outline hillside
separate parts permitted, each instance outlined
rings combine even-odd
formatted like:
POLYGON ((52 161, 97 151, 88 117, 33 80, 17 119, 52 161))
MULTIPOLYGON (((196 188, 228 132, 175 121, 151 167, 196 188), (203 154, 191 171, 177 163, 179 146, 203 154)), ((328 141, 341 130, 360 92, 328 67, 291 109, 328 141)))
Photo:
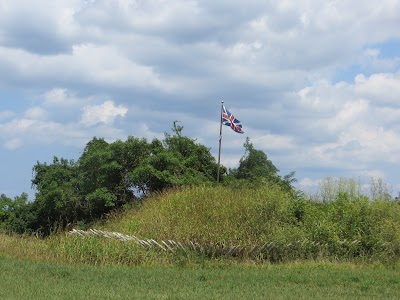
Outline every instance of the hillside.
POLYGON ((362 195, 355 196, 344 192, 338 193, 331 201, 321 202, 300 198, 284 190, 278 185, 265 185, 257 188, 240 187, 236 188, 201 186, 171 190, 153 195, 111 214, 106 218, 92 226, 89 231, 61 232, 52 234, 46 239, 29 236, 24 237, 1 235, 0 252, 7 256, 72 263, 99 264, 154 264, 200 262, 211 259, 233 259, 237 261, 284 262, 309 260, 395 263, 399 263, 400 251, 400 204, 398 200, 378 199, 372 200, 362 195))
POLYGON ((278 186, 271 185, 254 189, 232 189, 221 187, 200 187, 170 191, 153 196, 123 213, 112 216, 98 229, 132 235, 141 239, 153 239, 157 241, 171 240, 180 242, 191 241, 204 245, 225 245, 246 247, 242 253, 247 253, 255 247, 259 247, 256 253, 268 259, 273 256, 275 260, 286 260, 315 258, 376 260, 397 259, 400 252, 400 206, 398 201, 380 200, 372 201, 364 196, 352 199, 349 194, 343 193, 330 202, 324 203, 293 197, 290 193, 283 192, 278 186), (259 250, 264 246, 263 252, 259 250))

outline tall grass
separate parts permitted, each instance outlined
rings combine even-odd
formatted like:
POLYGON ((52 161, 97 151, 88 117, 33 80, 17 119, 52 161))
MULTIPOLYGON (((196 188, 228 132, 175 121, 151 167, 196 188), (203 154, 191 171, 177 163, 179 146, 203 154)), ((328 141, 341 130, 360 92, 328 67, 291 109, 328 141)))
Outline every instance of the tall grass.
POLYGON ((69 263, 142 265, 147 264, 202 264, 207 259, 266 262, 284 262, 304 260, 318 260, 397 263, 400 256, 400 203, 383 198, 374 201, 362 195, 339 192, 329 201, 323 202, 306 199, 299 199, 275 186, 266 186, 255 189, 229 189, 225 187, 197 187, 179 190, 173 190, 153 196, 121 213, 116 213, 103 222, 96 225, 98 229, 118 232, 146 240, 154 240, 148 248, 135 242, 89 236, 82 238, 65 234, 55 234, 44 240, 33 237, 20 237, 0 235, 0 252, 11 257, 34 257, 41 260, 51 260, 69 263), (162 245, 163 240, 184 244, 184 251, 174 250, 168 251, 159 250, 165 247, 151 247, 158 244, 162 245))
POLYGON ((282 192, 279 188, 274 187, 252 190, 248 189, 232 190, 222 187, 200 187, 184 190, 164 193, 147 200, 137 209, 125 213, 122 217, 118 215, 105 225, 105 229, 118 231, 143 237, 157 239, 195 240, 199 242, 213 242, 250 244, 271 238, 281 231, 284 226, 291 227, 295 225, 294 202, 290 195, 282 192))
POLYGON ((211 243, 223 245, 241 245, 250 248, 254 246, 273 245, 264 249, 266 259, 283 261, 288 260, 325 258, 336 260, 358 259, 365 261, 398 259, 400 252, 400 203, 382 197, 372 201, 364 195, 339 191, 330 201, 322 202, 304 199, 300 200, 274 186, 269 186, 256 189, 239 189, 232 190, 222 187, 201 187, 161 194, 146 201, 138 208, 112 218, 102 228, 157 240, 173 240, 180 241, 191 240, 204 244, 211 243))
POLYGON ((130 243, 109 239, 100 239, 95 237, 81 238, 68 236, 67 234, 60 234, 51 236, 45 239, 38 238, 34 236, 28 236, 24 237, 16 236, 12 236, 0 233, 0 256, 18 259, 25 259, 72 264, 107 265, 105 264, 128 265, 132 266, 141 265, 168 265, 177 260, 168 253, 161 254, 153 251, 148 251, 134 243, 130 243))

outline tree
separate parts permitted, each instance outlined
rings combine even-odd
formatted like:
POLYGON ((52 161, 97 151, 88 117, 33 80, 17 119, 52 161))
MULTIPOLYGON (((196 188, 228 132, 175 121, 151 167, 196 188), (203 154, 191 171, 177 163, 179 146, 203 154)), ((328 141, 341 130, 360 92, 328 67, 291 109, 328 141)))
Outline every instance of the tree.
POLYGON ((79 166, 80 174, 82 178, 82 193, 84 196, 84 200, 90 211, 91 217, 96 218, 107 212, 111 209, 117 208, 135 199, 134 186, 131 180, 130 173, 138 167, 150 154, 150 146, 146 140, 129 136, 126 141, 118 140, 110 144, 103 139, 93 138, 87 145, 83 153, 78 162, 79 166))
POLYGON ((275 181, 279 177, 278 174, 279 170, 275 166, 268 158, 266 154, 263 151, 255 149, 248 136, 244 144, 245 152, 244 156, 240 159, 238 168, 236 172, 236 177, 239 179, 255 180, 258 178, 264 178, 270 181, 275 181))
POLYGON ((9 219, 11 214, 12 208, 12 199, 7 197, 5 194, 1 194, 0 197, 0 228, 5 226, 6 223, 9 219))
POLYGON ((153 192, 159 191, 176 186, 182 185, 182 176, 184 173, 184 167, 181 160, 165 149, 151 154, 135 169, 131 173, 131 180, 138 190, 145 195, 147 195, 153 192))
POLYGON ((35 195, 36 199, 32 204, 32 211, 37 217, 36 221, 32 224, 33 230, 38 230, 47 235, 55 227, 65 228, 68 224, 79 220, 83 216, 80 188, 80 180, 77 165, 74 161, 56 157, 53 157, 53 164, 42 163, 38 162, 33 168, 34 177, 32 181, 32 185, 37 191, 35 195))
POLYGON ((80 158, 76 161, 55 157, 51 164, 37 162, 33 169, 32 187, 36 190, 34 202, 28 203, 22 203, 18 209, 19 215, 10 210, 15 203, 3 195, 0 201, 0 223, 8 222, 15 216, 20 222, 12 221, 14 230, 20 232, 23 228, 39 232, 45 235, 56 229, 64 229, 77 223, 89 223, 101 217, 112 210, 120 208, 125 204, 138 198, 137 191, 146 194, 172 187, 202 184, 215 181, 217 173, 217 165, 215 159, 211 154, 209 148, 199 144, 194 140, 182 135, 183 127, 174 122, 172 135, 165 132, 164 140, 155 139, 149 144, 145 138, 140 139, 131 136, 125 141, 118 140, 110 144, 102 138, 95 137, 87 143, 80 158))
MULTIPOLYGON (((216 181, 217 173, 217 164, 215 159, 212 155, 209 148, 196 142, 196 140, 190 138, 182 135, 183 126, 177 126, 177 121, 175 121, 172 131, 176 134, 173 135, 165 134, 165 138, 164 143, 167 150, 175 155, 181 160, 182 160, 187 171, 197 173, 206 177, 206 180, 212 181, 216 181)), ((224 166, 222 171, 225 172, 224 166)))
POLYGON ((233 177, 240 180, 244 180, 248 182, 260 184, 264 183, 277 184, 281 186, 281 188, 287 191, 294 191, 293 183, 297 180, 294 178, 295 172, 292 172, 282 178, 279 175, 279 170, 262 150, 255 149, 248 136, 244 144, 245 152, 242 158, 240 159, 238 168, 230 169, 230 173, 228 177, 233 177))
POLYGON ((151 151, 150 155, 135 169, 131 173, 131 180, 138 189, 145 194, 148 194, 155 191, 160 191, 166 188, 199 184, 203 184, 207 182, 212 182, 216 180, 217 166, 215 159, 211 154, 209 148, 199 144, 194 140, 182 135, 183 126, 177 125, 177 121, 175 121, 172 129, 173 135, 166 133, 164 141, 153 140, 150 147, 151 151))
POLYGON ((121 203, 125 203, 135 198, 134 191, 134 185, 130 178, 130 173, 138 167, 150 154, 152 145, 149 144, 146 139, 142 138, 136 138, 130 135, 125 142, 117 141, 111 144, 111 149, 115 160, 121 168, 120 167, 119 181, 116 187, 114 192, 119 199, 118 202, 121 203))
POLYGON ((77 162, 55 157, 52 164, 38 162, 33 168, 33 176, 32 185, 36 190, 36 198, 32 205, 31 210, 37 218, 32 224, 32 229, 47 234, 56 227, 65 228, 78 222, 89 223, 112 210, 120 207, 126 203, 135 199, 132 182, 130 180, 130 172, 138 166, 150 153, 150 148, 146 140, 129 137, 126 142, 119 141, 109 144, 104 139, 94 137, 86 146, 81 156, 77 162))
POLYGON ((22 234, 23 233, 31 232, 37 219, 36 213, 34 209, 32 209, 33 203, 28 201, 28 194, 22 192, 21 196, 15 196, 12 205, 12 213, 5 227, 7 231, 18 233, 22 234))

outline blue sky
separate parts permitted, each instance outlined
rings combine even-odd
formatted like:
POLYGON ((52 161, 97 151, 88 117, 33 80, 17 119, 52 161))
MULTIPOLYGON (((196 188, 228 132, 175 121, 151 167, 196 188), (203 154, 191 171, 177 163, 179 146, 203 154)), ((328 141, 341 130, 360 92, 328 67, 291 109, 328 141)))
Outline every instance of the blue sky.
POLYGON ((226 107, 242 121, 245 135, 238 135, 225 126, 223 135, 222 164, 234 168, 243 154, 243 144, 247 135, 258 150, 263 150, 284 175, 295 170, 299 189, 312 190, 324 177, 381 178, 391 186, 395 196, 400 190, 400 30, 400 1, 383 0, 379 1, 365 0, 361 6, 355 1, 321 1, 317 0, 281 1, 239 1, 83 0, 3 0, 0 4, 0 155, 1 159, 0 192, 12 197, 26 191, 34 199, 34 192, 31 188, 32 168, 36 162, 51 162, 53 155, 76 160, 92 136, 103 137, 110 142, 132 135, 149 139, 162 138, 165 131, 169 131, 174 120, 182 121, 184 133, 210 148, 217 157, 218 145, 220 101, 224 99, 226 107))

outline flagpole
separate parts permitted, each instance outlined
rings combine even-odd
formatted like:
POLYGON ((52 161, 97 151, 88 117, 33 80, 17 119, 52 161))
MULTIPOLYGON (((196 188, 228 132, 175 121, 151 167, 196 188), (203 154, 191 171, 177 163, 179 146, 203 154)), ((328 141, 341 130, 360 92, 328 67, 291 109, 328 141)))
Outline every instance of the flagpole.
POLYGON ((223 106, 224 102, 222 99, 221 104, 220 121, 220 129, 219 144, 218 161, 217 179, 217 183, 219 183, 220 179, 220 159, 221 153, 222 135, 222 120, 223 106))

